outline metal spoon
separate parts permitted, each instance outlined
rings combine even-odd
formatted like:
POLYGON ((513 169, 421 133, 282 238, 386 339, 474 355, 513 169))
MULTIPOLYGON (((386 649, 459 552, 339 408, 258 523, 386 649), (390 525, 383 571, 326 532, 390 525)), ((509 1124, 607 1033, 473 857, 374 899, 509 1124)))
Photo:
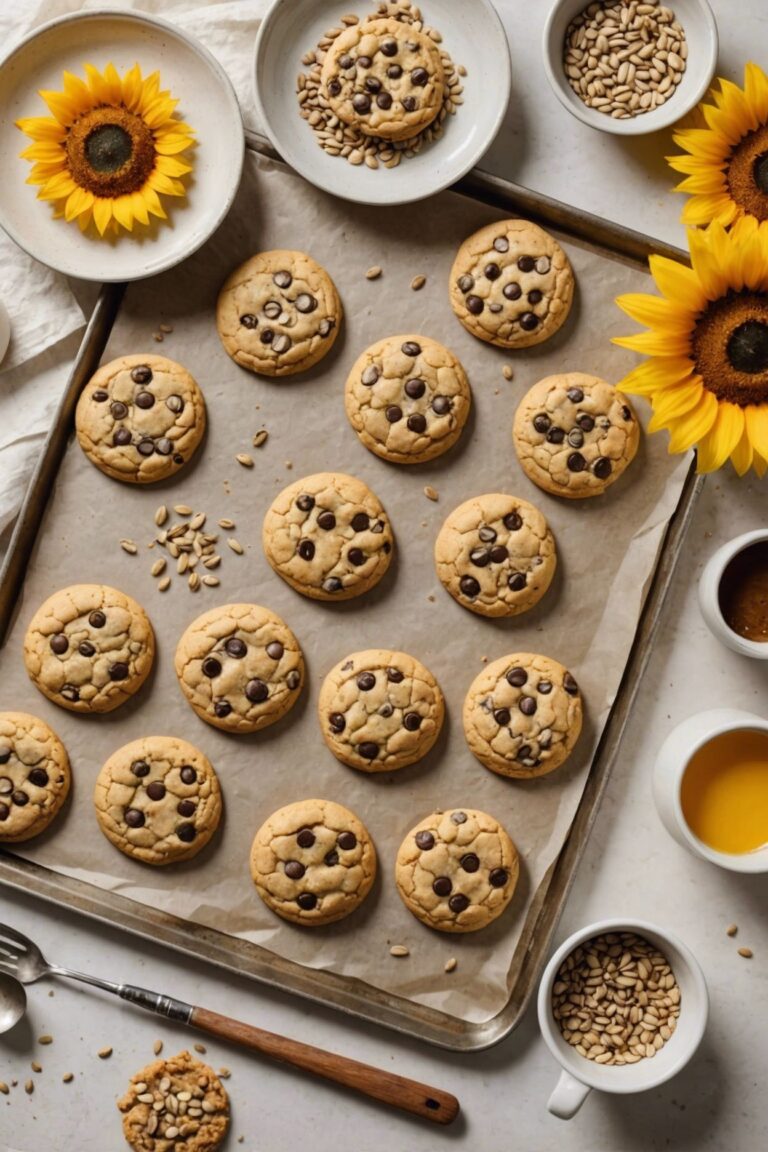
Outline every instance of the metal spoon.
POLYGON ((22 984, 13 976, 0 972, 0 1034, 11 1030, 21 1019, 25 1014, 27 1003, 26 993, 22 984))

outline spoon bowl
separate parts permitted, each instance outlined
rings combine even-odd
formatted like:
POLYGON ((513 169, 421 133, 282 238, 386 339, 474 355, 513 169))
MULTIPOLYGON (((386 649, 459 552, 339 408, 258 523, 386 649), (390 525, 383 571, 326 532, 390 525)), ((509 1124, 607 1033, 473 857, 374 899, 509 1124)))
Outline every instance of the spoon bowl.
POLYGON ((0 972, 0 1033, 8 1032, 20 1021, 26 1012, 27 1000, 25 989, 19 981, 10 975, 0 972))

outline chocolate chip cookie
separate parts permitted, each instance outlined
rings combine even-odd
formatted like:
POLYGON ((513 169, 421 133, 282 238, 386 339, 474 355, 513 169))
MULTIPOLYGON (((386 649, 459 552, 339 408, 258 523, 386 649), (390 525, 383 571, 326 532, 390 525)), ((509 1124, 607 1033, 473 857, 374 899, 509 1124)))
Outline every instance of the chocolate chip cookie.
POLYGON ((565 253, 549 234, 532 222, 511 218, 486 226, 468 238, 459 249, 450 274, 449 288, 452 307, 459 320, 470 333, 480 339, 505 348, 524 348, 545 341, 559 329, 567 317, 572 303, 574 284, 573 272, 565 253))
POLYGON ((75 423, 80 446, 93 464, 110 477, 132 483, 145 483, 165 479, 178 471, 192 457, 204 434, 206 423, 205 403, 202 392, 189 372, 179 364, 160 356, 142 354, 122 357, 102 366, 85 386, 77 405, 75 423))
POLYGON ((199 616, 183 633, 176 650, 175 669, 182 691, 198 716, 212 726, 234 733, 245 733, 259 730, 281 719, 297 702, 304 680, 304 663, 301 649, 295 636, 280 617, 263 606, 242 603, 219 606, 199 616))
POLYGON ((24 659, 30 679, 43 694, 55 703, 69 710, 84 713, 105 713, 117 708, 137 692, 148 675, 154 659, 155 643, 153 630, 146 613, 134 599, 118 590, 101 584, 76 584, 58 591, 42 604, 30 621, 24 641, 24 659))
POLYGON ((257 254, 236 268, 226 280, 219 294, 217 306, 217 328, 225 350, 241 366, 259 374, 275 377, 291 375, 309 369, 328 353, 337 337, 342 317, 342 307, 335 285, 326 271, 308 254, 290 250, 274 250, 257 254))
POLYGON ((523 470, 532 481, 550 494, 576 499, 599 495, 619 478, 633 459, 638 449, 640 434, 639 422, 628 400, 611 383, 579 371, 546 377, 533 386, 522 399, 516 412, 513 434, 514 445, 523 470))
POLYGON ((364 825, 352 812, 340 805, 326 800, 306 800, 287 805, 272 814, 258 831, 252 845, 250 865, 253 881, 261 898, 270 909, 288 921, 309 926, 328 924, 347 916, 359 906, 369 892, 375 877, 377 864, 374 846, 364 825))
POLYGON ((462 933, 483 929, 504 911, 513 896, 519 873, 519 859, 515 846, 502 826, 491 815, 470 808, 435 812, 415 826, 404 839, 397 854, 395 877, 399 893, 409 911, 426 925, 444 932, 462 933))
POLYGON ((386 650, 365 650, 346 657, 330 671, 323 682, 318 701, 318 711, 322 733, 328 746, 337 758, 349 766, 367 772, 379 772, 399 769, 416 762, 426 755, 437 739, 444 719, 444 699, 438 684, 427 668, 413 657, 401 652, 386 650))
POLYGON ((121 747, 109 757, 98 774, 94 794, 95 811, 102 832, 122 853, 148 864, 164 865, 192 858, 208 843, 218 827, 222 810, 221 793, 217 776, 204 754, 188 742, 175 737, 155 736, 136 740, 121 747))
POLYGON ((365 447, 384 459, 403 464, 426 462, 446 452, 459 438, 470 410, 471 394, 464 368, 448 349, 422 334, 388 337, 368 347, 356 361, 347 379, 345 397, 347 416, 365 447))
POLYGON ((490 617, 513 616, 531 609, 546 592, 553 578, 556 566, 555 542, 546 520, 539 510, 524 500, 505 494, 487 494, 465 501, 448 516, 438 535, 435 546, 435 559, 438 576, 446 589, 461 605, 478 614, 490 617))
POLYGON ((123 1115, 123 1132, 128 1145, 137 1152, 217 1152, 226 1136, 229 1124, 229 1101, 226 1091, 212 1069, 191 1056, 186 1050, 173 1057, 154 1061, 132 1077, 127 1092, 116 1104, 123 1115))
POLYGON ((439 113, 445 94, 445 76, 439 48, 428 35, 391 17, 369 19, 347 29, 332 42, 325 56, 321 74, 321 92, 337 117, 346 124, 354 126, 366 135, 394 141, 408 139, 429 125, 439 113))
POLYGON ((269 565, 295 590, 308 597, 321 600, 346 600, 365 593, 383 577, 392 559, 394 540, 389 520, 378 499, 364 483, 346 474, 325 472, 306 477, 285 488, 273 502, 266 515, 263 527, 263 545, 269 565))
POLYGON ((67 753, 59 738, 45 722, 27 713, 15 712, 0 712, 0 843, 18 842, 30 839, 45 830, 55 818, 67 797, 71 783, 71 773, 67 753))
POLYGON ((578 686, 572 675, 563 665, 545 656, 527 653, 517 653, 492 662, 474 679, 465 699, 463 711, 464 731, 469 747, 484 766, 500 775, 523 779, 545 775, 562 765, 571 753, 578 739, 582 724, 582 703, 578 686))

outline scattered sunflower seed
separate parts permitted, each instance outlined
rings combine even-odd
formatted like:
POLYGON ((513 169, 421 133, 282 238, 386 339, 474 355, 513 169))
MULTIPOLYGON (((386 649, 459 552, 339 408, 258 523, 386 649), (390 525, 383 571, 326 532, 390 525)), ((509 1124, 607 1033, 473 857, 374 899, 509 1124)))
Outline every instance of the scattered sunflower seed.
POLYGON ((217 554, 212 554, 203 558, 203 564, 206 568, 211 569, 218 567, 221 562, 221 557, 217 554))
POLYGON ((43 1069, 41 1065, 36 1061, 32 1061, 30 1065, 33 1072, 37 1073, 41 1073, 43 1069))
POLYGON ((131 555, 136 555, 137 551, 136 543, 133 540, 127 539, 120 540, 120 545, 123 551, 131 555))
POLYGON ((244 453, 240 453, 235 456, 237 462, 242 466, 246 468, 252 468, 254 465, 254 459, 248 454, 244 453))
POLYGON ((192 531, 197 531, 202 528, 206 520, 206 513, 202 512, 197 512, 192 518, 189 523, 189 529, 192 531))
POLYGON ((157 587, 160 592, 165 592, 171 585, 171 579, 169 576, 165 576, 158 581, 157 587))
POLYGON ((269 432, 265 429, 260 429, 254 436, 252 442, 254 447, 258 448, 264 445, 268 438, 269 432))
POLYGON ((37 1042, 42 1045, 48 1045, 52 1044, 53 1040, 52 1036, 48 1034, 43 1035, 39 1036, 37 1042))
POLYGON ((154 1043, 153 1047, 153 1051, 156 1056, 162 1052, 163 1048, 163 1041, 158 1039, 154 1043))
POLYGON ((161 323, 158 327, 161 332, 168 334, 173 332, 173 327, 165 323, 161 323))
POLYGON ((231 1077, 231 1072, 228 1067, 224 1066, 219 1068, 217 1074, 222 1079, 227 1079, 231 1077))
POLYGON ((157 342, 164 342, 164 337, 162 332, 153 332, 153 339, 157 342))
POLYGON ((513 380, 514 374, 513 370, 511 366, 505 364, 502 369, 502 373, 505 379, 509 381, 513 380))
POLYGON ((220 581, 219 578, 211 575, 204 575, 201 579, 202 584, 208 587, 215 587, 220 585, 220 581))
POLYGON ((163 557, 159 557, 153 564, 151 570, 151 575, 154 577, 161 575, 164 571, 167 565, 167 560, 163 557))
POLYGON ((417 291, 421 290, 426 283, 426 276, 422 275, 417 275, 412 279, 410 286, 412 290, 417 291))
POLYGON ((74 1078, 74 1074, 70 1072, 66 1072, 62 1077, 62 1081, 65 1083, 70 1083, 74 1078))
POLYGON ((741 947, 737 950, 739 955, 744 958, 753 958, 753 951, 748 947, 741 947))
POLYGON ((0 1094, 8 1095, 10 1090, 8 1084, 3 1081, 0 1081, 0 1094))
POLYGON ((113 1048, 108 1046, 103 1048, 98 1051, 98 1057, 103 1060, 107 1059, 111 1056, 113 1052, 113 1048))
POLYGON ((193 514, 193 510, 190 506, 183 504, 179 504, 174 506, 174 510, 178 515, 185 516, 189 516, 193 514))
POLYGON ((34 1091, 34 1082, 30 1079, 25 1082, 24 1087, 25 1092, 29 1095, 32 1095, 34 1091))
POLYGON ((730 937, 734 937, 737 933, 738 927, 734 922, 727 927, 726 931, 726 935, 730 937))
POLYGON ((409 949, 403 945, 393 945, 390 949, 390 954, 394 957, 406 957, 410 955, 409 949))
POLYGON ((227 538, 227 544, 230 549, 238 555, 242 555, 244 551, 241 545, 234 537, 227 538))
POLYGON ((194 1050, 200 1054, 205 1054, 207 1050, 204 1044, 198 1042, 194 1044, 194 1050))
POLYGON ((155 513, 154 520, 156 526, 161 527, 164 525, 168 517, 168 509, 164 504, 158 507, 155 513))
POLYGON ((453 972, 456 968, 458 963, 456 958, 452 957, 446 961, 444 967, 444 971, 447 973, 453 972))
POLYGON ((382 273, 382 269, 380 266, 374 265, 367 270, 365 274, 368 280, 375 280, 381 277, 382 273))
POLYGON ((435 502, 439 500, 439 494, 432 486, 428 485, 424 487, 424 495, 430 500, 435 502))
POLYGON ((200 578, 197 573, 191 572, 188 577, 188 585, 191 591, 196 592, 199 588, 201 583, 200 578))
POLYGON ((233 530, 236 526, 235 522, 229 518, 223 518, 218 521, 219 527, 226 530, 233 530))

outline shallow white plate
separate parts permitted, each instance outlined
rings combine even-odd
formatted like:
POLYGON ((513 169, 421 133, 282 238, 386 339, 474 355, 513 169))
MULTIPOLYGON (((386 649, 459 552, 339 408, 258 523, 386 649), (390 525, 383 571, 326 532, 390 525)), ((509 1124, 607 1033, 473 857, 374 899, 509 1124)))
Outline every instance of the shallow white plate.
POLYGON ((202 45, 162 19, 112 10, 79 13, 47 23, 25 39, 0 63, 0 172, 0 225, 23 248, 40 261, 68 275, 93 281, 129 281, 153 275, 177 264, 201 246, 223 220, 237 191, 243 162, 244 136, 238 103, 230 81, 216 60, 202 45), (138 61, 144 76, 159 69, 163 88, 180 100, 175 113, 193 127, 198 144, 192 151, 194 170, 185 181, 189 192, 185 198, 161 198, 171 221, 108 241, 81 231, 76 223, 53 218, 51 204, 36 199, 37 187, 25 184, 31 165, 18 155, 31 141, 15 125, 16 118, 50 115, 37 90, 61 90, 64 69, 81 76, 86 61, 102 70, 111 60, 121 76, 138 61))
POLYGON ((441 31, 444 47, 456 65, 465 65, 468 75, 463 79, 464 101, 455 114, 446 118, 444 135, 392 169, 350 165, 346 160, 324 153, 308 123, 300 117, 295 87, 303 55, 313 49, 326 30, 340 25, 340 16, 353 11, 362 17, 374 12, 376 0, 323 0, 274 0, 260 27, 255 51, 255 84, 257 108, 273 144, 287 162, 311 182, 336 196, 368 204, 397 204, 422 199, 453 183, 475 165, 490 145, 500 126, 508 103, 511 81, 509 50, 503 25, 489 0, 427 0, 420 5, 424 21, 441 31))

